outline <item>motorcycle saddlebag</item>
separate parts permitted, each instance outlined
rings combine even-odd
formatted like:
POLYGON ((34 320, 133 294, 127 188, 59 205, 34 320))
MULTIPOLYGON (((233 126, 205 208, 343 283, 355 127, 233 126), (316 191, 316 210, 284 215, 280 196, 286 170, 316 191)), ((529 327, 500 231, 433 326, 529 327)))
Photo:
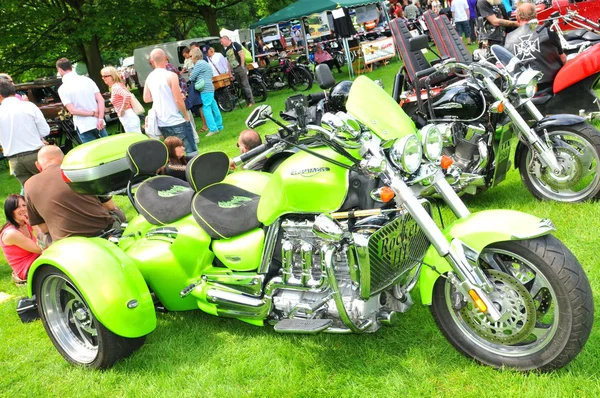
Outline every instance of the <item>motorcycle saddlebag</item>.
POLYGON ((131 174, 126 158, 126 151, 131 144, 148 139, 146 135, 138 133, 123 133, 95 140, 76 147, 65 156, 61 167, 64 179, 75 192, 92 195, 103 195, 115 193, 126 187, 131 174))

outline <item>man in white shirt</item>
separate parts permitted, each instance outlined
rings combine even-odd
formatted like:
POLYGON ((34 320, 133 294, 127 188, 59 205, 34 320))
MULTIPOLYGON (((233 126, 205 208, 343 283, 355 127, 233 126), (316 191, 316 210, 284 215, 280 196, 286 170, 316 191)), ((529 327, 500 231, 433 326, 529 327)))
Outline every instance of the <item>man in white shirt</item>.
POLYGON ((163 137, 175 136, 179 138, 183 141, 185 150, 187 156, 194 156, 198 152, 194 137, 195 133, 190 123, 190 117, 185 105, 180 89, 178 76, 174 73, 166 70, 167 58, 165 52, 161 49, 154 49, 150 54, 150 59, 155 69, 148 75, 144 88, 143 98, 146 103, 153 102, 152 110, 155 115, 158 128, 163 137))
POLYGON ((50 129, 42 113, 36 105, 28 101, 22 101, 15 97, 15 88, 13 83, 7 79, 0 77, 0 141, 5 155, 9 161, 12 172, 22 185, 32 176, 38 173, 35 163, 37 159, 37 151, 47 143, 43 138, 50 133, 50 129))
POLYGON ((72 66, 70 62, 67 58, 61 58, 56 63, 57 70, 62 77, 62 83, 58 90, 58 93, 62 103, 73 116, 73 121, 76 128, 83 143, 85 143, 99 138, 108 136, 105 128, 104 113, 105 110, 104 99, 95 82, 86 76, 80 76, 72 70, 72 66))
POLYGON ((229 65, 227 59, 220 53, 215 51, 215 49, 211 47, 208 51, 207 54, 209 60, 209 64, 211 65, 213 72, 213 77, 221 74, 227 74, 229 70, 229 65))
POLYGON ((470 27, 469 23, 470 15, 469 6, 467 0, 453 0, 451 6, 451 10, 455 24, 456 29, 461 39, 463 32, 468 41, 468 44, 471 44, 470 39, 470 27))

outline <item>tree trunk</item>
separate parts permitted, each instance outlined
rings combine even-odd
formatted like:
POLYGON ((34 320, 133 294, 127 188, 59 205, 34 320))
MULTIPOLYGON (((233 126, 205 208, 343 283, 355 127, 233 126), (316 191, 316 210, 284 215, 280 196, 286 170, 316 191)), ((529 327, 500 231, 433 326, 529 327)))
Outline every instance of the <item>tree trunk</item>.
POLYGON ((219 27, 217 23, 217 10, 209 6, 204 6, 200 7, 199 11, 203 18, 207 26, 208 30, 210 36, 215 36, 220 37, 220 31, 219 27))
POLYGON ((103 64, 102 59, 100 54, 99 43, 99 39, 97 36, 93 36, 91 40, 87 42, 82 43, 84 53, 82 55, 86 63, 88 71, 89 77, 96 83, 99 88, 101 93, 108 91, 108 88, 101 78, 101 69, 103 68, 103 64))

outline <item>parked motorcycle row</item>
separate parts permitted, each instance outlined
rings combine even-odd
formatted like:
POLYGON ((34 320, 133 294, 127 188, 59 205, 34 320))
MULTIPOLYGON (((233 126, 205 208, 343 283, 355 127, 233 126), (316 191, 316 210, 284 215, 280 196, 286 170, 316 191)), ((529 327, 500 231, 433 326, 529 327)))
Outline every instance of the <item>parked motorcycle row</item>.
POLYGON ((425 86, 391 96, 367 77, 336 83, 326 64, 317 66, 316 77, 323 94, 290 96, 279 119, 267 104, 255 107, 246 122, 248 129, 275 122, 279 132, 266 137, 264 144, 232 160, 240 171, 229 173, 229 159, 220 151, 199 155, 188 163, 187 182, 166 176, 152 176, 168 159, 163 143, 125 134, 78 146, 65 157, 64 169, 77 151, 88 150, 91 165, 73 174, 72 188, 95 196, 125 187, 137 214, 119 237, 101 238, 68 238, 52 244, 32 265, 28 279, 29 296, 35 295, 44 327, 57 350, 68 362, 93 368, 106 368, 140 348, 157 323, 156 308, 172 311, 199 309, 212 315, 237 319, 258 326, 271 325, 278 333, 372 333, 383 327, 396 325, 413 305, 417 285, 421 303, 429 306, 439 330, 458 351, 477 362, 497 368, 549 371, 565 366, 583 349, 592 328, 594 308, 591 288, 580 262, 553 233, 553 222, 517 211, 494 209, 471 214, 459 195, 476 193, 499 184, 514 163, 529 191, 538 199, 572 202, 594 199, 600 190, 600 133, 583 118, 575 115, 544 115, 533 102, 540 73, 522 68, 516 58, 499 46, 491 49, 497 63, 484 60, 467 65, 448 58, 421 74, 425 86), (116 140, 130 140, 125 159, 128 166, 111 175, 123 159, 92 159, 104 145, 115 145, 116 140), (441 229, 432 216, 433 198, 446 204, 458 220, 441 229), (247 170, 264 160, 263 172, 247 170), (100 174, 107 182, 97 183, 100 174))

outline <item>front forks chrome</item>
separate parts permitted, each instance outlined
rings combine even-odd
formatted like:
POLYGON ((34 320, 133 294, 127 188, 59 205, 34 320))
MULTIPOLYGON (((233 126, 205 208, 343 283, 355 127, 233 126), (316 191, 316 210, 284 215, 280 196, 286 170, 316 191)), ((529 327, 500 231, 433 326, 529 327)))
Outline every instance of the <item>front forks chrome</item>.
MULTIPOLYGON (((396 201, 398 205, 402 205, 407 209, 439 254, 447 259, 459 280, 453 282, 464 297, 474 300, 469 291, 473 291, 486 305, 486 313, 491 321, 498 321, 501 315, 491 301, 487 294, 492 291, 493 287, 481 269, 470 264, 467 256, 475 258, 474 264, 479 254, 458 239, 453 239, 450 243, 432 218, 419 202, 412 190, 399 178, 393 177, 390 184, 396 195, 396 201)), ((444 199, 459 218, 467 217, 470 213, 448 182, 443 178, 439 178, 434 184, 435 189, 444 199)))
MULTIPOLYGON (((515 126, 523 135, 527 144, 533 148, 540 158, 544 166, 548 167, 556 175, 560 175, 563 171, 551 147, 534 132, 519 113, 513 104, 506 98, 502 92, 489 77, 483 79, 486 86, 496 100, 500 101, 504 104, 505 112, 508 115, 515 126)), ((529 99, 524 105, 528 112, 538 121, 544 117, 529 99)))

